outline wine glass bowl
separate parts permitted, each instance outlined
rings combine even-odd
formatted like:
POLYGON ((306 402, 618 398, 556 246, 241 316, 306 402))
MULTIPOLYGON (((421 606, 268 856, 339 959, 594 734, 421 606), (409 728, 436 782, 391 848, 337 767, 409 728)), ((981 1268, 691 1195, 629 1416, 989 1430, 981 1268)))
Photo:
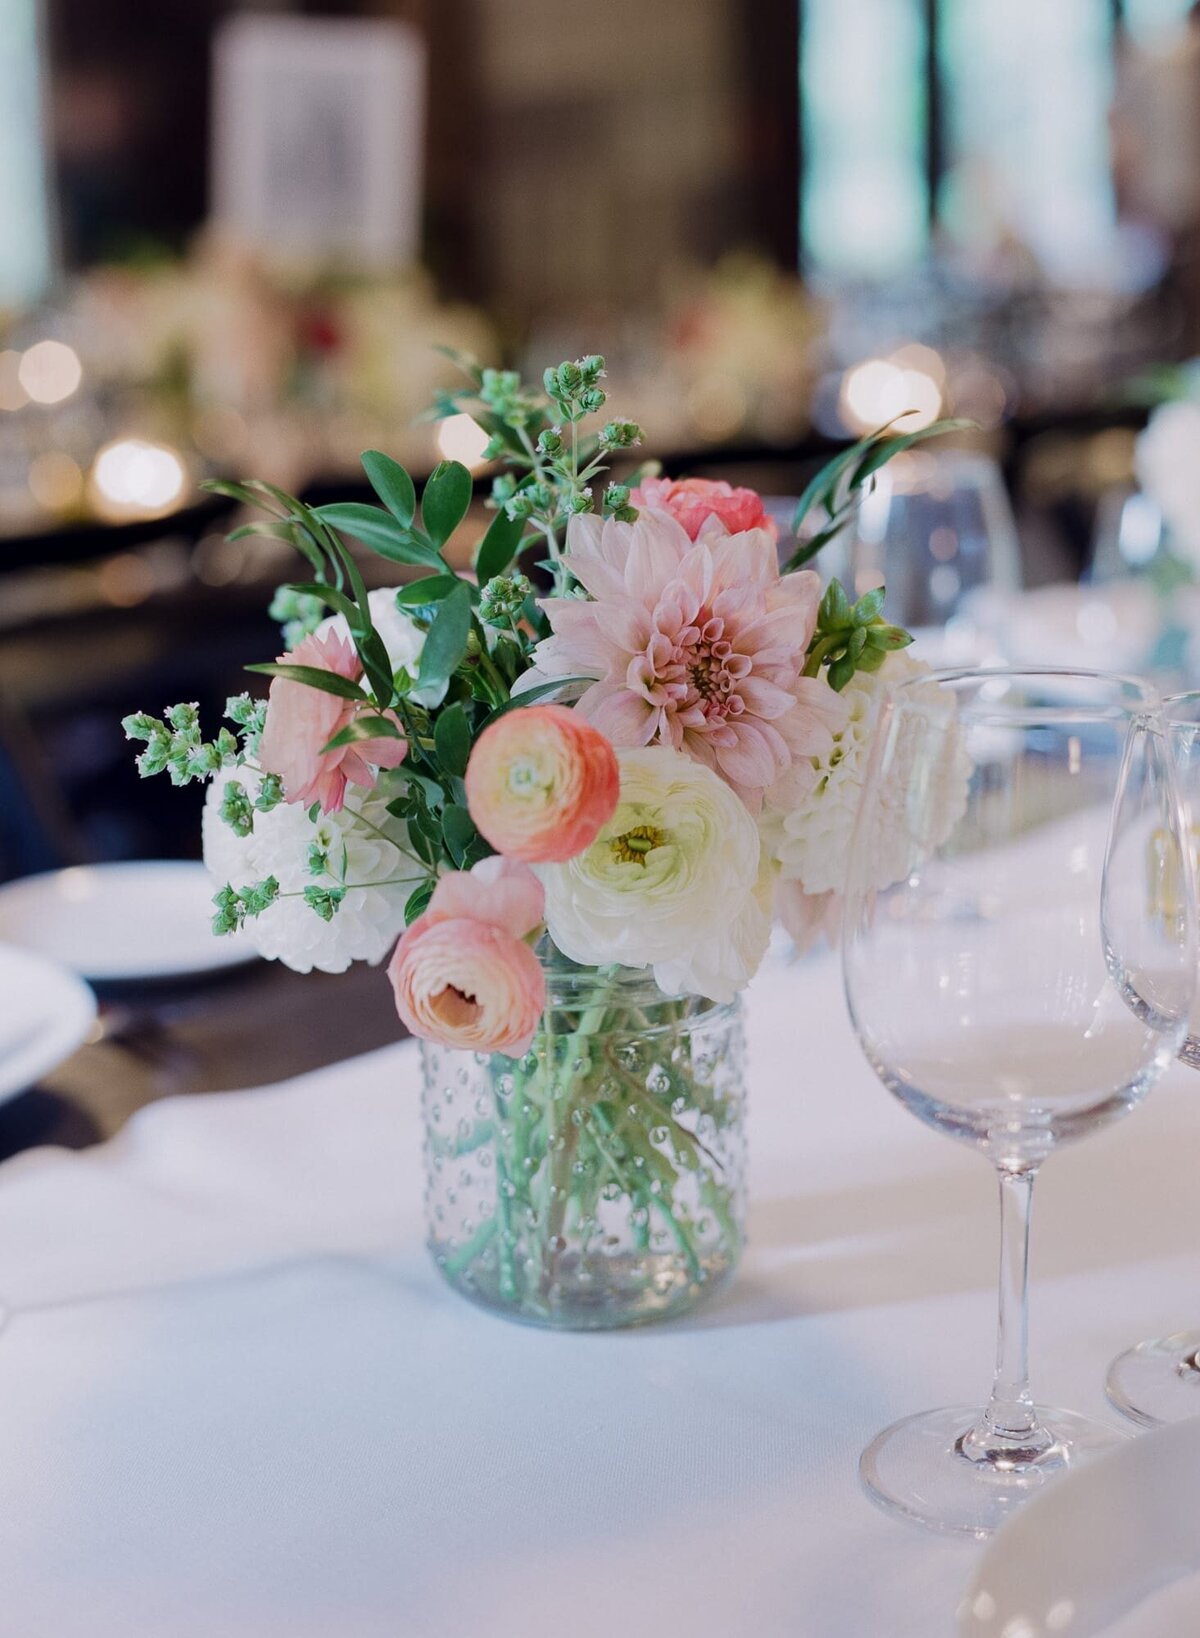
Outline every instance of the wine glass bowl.
MULTIPOLYGON (((1200 1328, 1142 1342, 1122 1353, 1111 1364, 1105 1381, 1109 1401, 1133 1422, 1144 1427, 1160 1425, 1200 1414, 1200 1328)), ((1183 869, 1200 870, 1200 693, 1192 692, 1171 696, 1163 704, 1164 727, 1177 775, 1184 817, 1187 852, 1183 869)), ((1195 1007, 1178 1057, 1189 1068, 1200 1069, 1200 1008, 1195 1007)), ((1164 886, 1169 899, 1179 892, 1168 879, 1164 886)))
POLYGON ((844 940, 846 989, 852 1021, 868 1060, 885 1086, 924 1123, 979 1150, 997 1170, 1002 1200, 1001 1331, 993 1398, 983 1413, 967 1408, 910 1418, 879 1437, 863 1457, 862 1477, 875 1500, 935 1528, 985 1535, 1048 1474, 1110 1443, 1116 1435, 1068 1412, 1038 1412, 1029 1393, 1025 1359, 1027 1235, 1032 1178, 1054 1147, 1099 1129, 1134 1108, 1167 1067, 1184 1039, 1194 983, 1192 906, 1181 869, 1182 823, 1156 695, 1140 682, 1104 674, 1049 671, 933 673, 899 686, 882 714, 851 851, 844 940))

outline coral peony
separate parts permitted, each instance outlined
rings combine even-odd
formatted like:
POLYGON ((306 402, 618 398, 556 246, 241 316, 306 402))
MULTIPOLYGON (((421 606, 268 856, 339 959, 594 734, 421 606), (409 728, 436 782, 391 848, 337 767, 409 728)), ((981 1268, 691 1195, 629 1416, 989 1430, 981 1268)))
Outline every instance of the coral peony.
POLYGON ((524 939, 542 920, 544 897, 542 887, 526 866, 493 856, 466 872, 452 873, 439 879, 428 908, 400 937, 388 969, 399 1017, 415 1036, 456 1048, 521 1057, 529 1048, 545 1005, 545 980, 541 965, 524 939))
MULTIPOLYGON (((370 790, 376 783, 375 768, 394 768, 402 762, 407 748, 403 738, 380 737, 362 740, 327 751, 323 747, 362 711, 361 703, 278 676, 271 683, 266 723, 260 744, 259 759, 263 769, 280 775, 288 802, 309 806, 316 801, 325 813, 338 812, 344 804, 347 784, 351 781, 370 790)), ((350 640, 335 630, 309 636, 293 651, 280 657, 281 663, 314 667, 357 682, 362 675, 361 663, 350 640)))
POLYGON ((593 600, 550 598, 543 605, 555 635, 538 645, 535 657, 540 676, 584 675, 599 679, 581 695, 575 708, 620 747, 666 744, 713 768, 756 810, 765 791, 787 775, 795 760, 825 755, 832 747, 831 731, 844 720, 844 707, 823 679, 802 676, 820 599, 820 580, 811 570, 780 577, 773 540, 761 529, 730 535, 707 523, 696 542, 665 512, 647 510, 632 524, 580 515, 569 523, 566 563, 593 600))
POLYGON ((679 522, 692 540, 696 539, 705 521, 715 517, 731 534, 761 527, 775 540, 777 533, 776 525, 769 517, 757 492, 747 487, 732 487, 727 482, 698 479, 671 480, 663 478, 647 478, 631 495, 631 502, 635 507, 653 508, 667 512, 679 522))
POLYGON ((617 805, 620 769, 610 740, 572 710, 551 704, 510 711, 486 729, 473 748, 465 777, 467 801, 472 818, 483 837, 502 853, 527 862, 566 861, 590 845, 617 805))

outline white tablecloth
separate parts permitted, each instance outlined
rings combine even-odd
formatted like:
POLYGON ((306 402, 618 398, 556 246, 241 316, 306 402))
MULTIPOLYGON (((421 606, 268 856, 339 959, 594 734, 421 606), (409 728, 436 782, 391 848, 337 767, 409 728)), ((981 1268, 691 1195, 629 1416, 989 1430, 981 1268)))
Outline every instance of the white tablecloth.
MULTIPOLYGON (((141 1112, 114 1142, 80 1156, 42 1149, 0 1168, 0 1287, 14 1310, 0 1343, 0 1638, 832 1638, 946 1638, 977 1548, 889 1520, 862 1497, 855 1472, 861 1446, 898 1414, 985 1394, 993 1345, 995 1200, 986 1165, 898 1108, 872 1077, 851 1037, 833 961, 772 962, 751 991, 751 1243, 737 1282, 695 1317, 628 1334, 546 1334, 486 1316, 440 1285, 422 1247, 417 1058, 410 1044, 359 1058, 279 1088, 159 1103, 141 1112)), ((1102 1374, 1111 1355, 1136 1338, 1200 1322, 1200 1225, 1194 1212, 1200 1078, 1178 1069, 1130 1120, 1054 1158, 1038 1186, 1033 1354, 1039 1396, 1103 1416, 1102 1374)))

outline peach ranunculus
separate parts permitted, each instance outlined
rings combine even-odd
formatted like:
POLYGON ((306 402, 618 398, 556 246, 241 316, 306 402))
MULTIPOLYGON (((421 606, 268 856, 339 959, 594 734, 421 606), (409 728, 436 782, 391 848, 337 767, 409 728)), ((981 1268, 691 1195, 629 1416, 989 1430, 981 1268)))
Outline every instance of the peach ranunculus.
MULTIPOLYGON (((403 760, 408 746, 403 738, 379 737, 361 740, 327 751, 323 747, 365 709, 376 715, 375 708, 280 676, 271 682, 266 721, 259 748, 259 762, 263 769, 281 777, 287 801, 308 806, 316 802, 326 814, 342 810, 349 781, 371 790, 376 783, 376 768, 396 768, 403 760)), ((307 636, 294 650, 280 657, 280 663, 308 666, 357 682, 363 673, 361 663, 350 639, 335 631, 307 636)), ((388 718, 400 726, 393 713, 388 718)))
POLYGON ((447 874, 437 882, 429 907, 401 936, 387 969, 400 1019, 415 1036, 454 1048, 520 1057, 527 1052, 545 1007, 545 979, 541 964, 525 939, 544 919, 543 887, 527 866, 495 855, 475 865, 471 871, 447 874))
POLYGON ((737 533, 756 528, 764 529, 775 539, 778 529, 765 510, 760 495, 748 487, 733 487, 726 482, 697 479, 674 480, 663 478, 647 478, 632 493, 630 499, 633 506, 666 510, 684 527, 690 539, 695 540, 708 517, 716 517, 729 533, 737 533))
POLYGON ((468 809, 480 833, 501 853, 528 863, 563 862, 587 849, 616 809, 620 786, 619 766, 611 741, 574 711, 556 704, 510 710, 485 730, 472 750, 465 777, 468 809))

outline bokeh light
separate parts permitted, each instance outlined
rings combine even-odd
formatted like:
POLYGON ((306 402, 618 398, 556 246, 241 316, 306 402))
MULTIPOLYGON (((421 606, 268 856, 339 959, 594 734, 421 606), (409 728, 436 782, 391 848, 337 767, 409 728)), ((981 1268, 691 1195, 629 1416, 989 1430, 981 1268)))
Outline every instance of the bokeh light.
POLYGON ((82 365, 74 349, 62 342, 48 339, 35 343, 22 354, 18 368, 18 381, 30 400, 38 404, 51 405, 64 401, 76 391, 82 379, 82 365))

